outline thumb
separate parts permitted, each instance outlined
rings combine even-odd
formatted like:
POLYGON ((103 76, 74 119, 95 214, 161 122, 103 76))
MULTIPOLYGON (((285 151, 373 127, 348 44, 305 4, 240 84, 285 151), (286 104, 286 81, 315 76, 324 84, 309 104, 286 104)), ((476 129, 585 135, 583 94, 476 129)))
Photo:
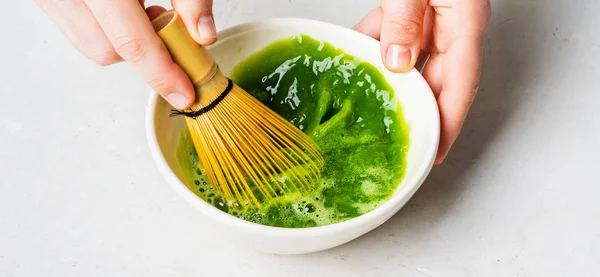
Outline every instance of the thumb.
POLYGON ((423 34, 423 22, 428 0, 382 0, 383 18, 381 36, 381 51, 383 60, 386 66, 390 71, 398 73, 403 73, 411 70, 414 66, 418 57, 423 34))
POLYGON ((213 0, 171 0, 173 8, 181 15, 182 19, 188 30, 188 31, 197 43, 204 45, 209 45, 213 43, 217 40, 217 34, 212 10, 213 0))

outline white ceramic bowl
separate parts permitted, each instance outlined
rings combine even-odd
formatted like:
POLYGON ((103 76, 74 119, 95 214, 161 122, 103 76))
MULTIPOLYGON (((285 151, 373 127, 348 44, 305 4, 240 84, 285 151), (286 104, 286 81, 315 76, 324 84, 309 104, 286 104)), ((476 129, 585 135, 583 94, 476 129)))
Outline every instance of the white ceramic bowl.
POLYGON ((184 177, 175 155, 175 151, 180 132, 185 128, 184 120, 177 117, 169 117, 170 106, 152 91, 147 108, 147 136, 152 154, 160 171, 175 191, 200 211, 204 213, 238 245, 270 253, 283 254, 299 254, 319 251, 338 246, 350 241, 368 232, 382 224, 398 211, 412 196, 420 186, 432 168, 439 141, 439 115, 435 99, 429 87, 417 70, 404 74, 394 74, 386 70, 381 60, 379 42, 369 37, 349 29, 327 23, 304 19, 270 19, 240 25, 221 31, 218 42, 207 48, 227 75, 235 64, 273 41, 296 35, 303 34, 328 42, 350 54, 369 62, 380 70, 395 90, 395 95, 402 105, 405 120, 409 125, 410 145, 407 157, 406 175, 391 199, 374 210, 356 218, 343 222, 326 226, 300 229, 269 227, 242 220, 221 211, 207 203, 190 191, 182 181, 184 177))

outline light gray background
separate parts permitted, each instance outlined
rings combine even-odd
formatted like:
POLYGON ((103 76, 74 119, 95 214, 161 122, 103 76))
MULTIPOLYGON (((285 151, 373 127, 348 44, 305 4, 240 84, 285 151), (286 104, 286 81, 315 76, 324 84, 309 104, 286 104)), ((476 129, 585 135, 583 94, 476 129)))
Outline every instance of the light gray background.
MULTIPOLYGON (((485 44, 485 58, 481 89, 463 131, 445 165, 436 167, 422 188, 403 210, 380 228, 344 246, 321 253, 299 256, 272 256, 240 250, 215 233, 202 215, 172 192, 158 172, 147 149, 144 128, 144 110, 148 94, 146 85, 127 64, 104 68, 96 66, 77 53, 44 14, 30 0, 4 2, 0 30, 0 276, 278 276, 547 276, 600 276, 600 180, 600 92, 598 86, 600 78, 600 1, 520 0, 493 1, 493 18, 485 44)), ((286 16, 306 17, 351 26, 379 1, 261 0, 215 1, 216 18, 219 29, 250 20, 286 16)))

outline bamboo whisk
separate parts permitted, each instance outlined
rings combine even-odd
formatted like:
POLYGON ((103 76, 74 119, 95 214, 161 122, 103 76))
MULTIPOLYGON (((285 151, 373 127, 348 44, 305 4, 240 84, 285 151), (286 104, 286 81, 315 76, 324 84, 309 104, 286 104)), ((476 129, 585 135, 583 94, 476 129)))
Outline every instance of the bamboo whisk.
POLYGON ((180 17, 174 10, 162 14, 152 21, 155 30, 169 51, 175 63, 182 67, 193 83, 196 91, 196 101, 188 111, 173 111, 173 115, 184 115, 200 162, 213 188, 229 200, 260 207, 259 195, 268 200, 291 191, 301 191, 310 189, 311 183, 320 175, 323 159, 317 147, 307 135, 242 89, 225 76, 207 51, 192 39, 180 17))

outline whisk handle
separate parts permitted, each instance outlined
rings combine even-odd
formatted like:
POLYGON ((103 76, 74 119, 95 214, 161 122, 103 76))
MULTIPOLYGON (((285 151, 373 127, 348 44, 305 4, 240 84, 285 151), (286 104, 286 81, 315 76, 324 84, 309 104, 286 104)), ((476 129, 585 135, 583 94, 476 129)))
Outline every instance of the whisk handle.
POLYGON ((214 60, 203 46, 199 44, 192 38, 179 14, 174 10, 170 10, 163 13, 151 22, 157 34, 163 42, 175 63, 179 65, 189 77, 193 84, 197 87, 205 83, 213 77, 219 69, 214 60))

